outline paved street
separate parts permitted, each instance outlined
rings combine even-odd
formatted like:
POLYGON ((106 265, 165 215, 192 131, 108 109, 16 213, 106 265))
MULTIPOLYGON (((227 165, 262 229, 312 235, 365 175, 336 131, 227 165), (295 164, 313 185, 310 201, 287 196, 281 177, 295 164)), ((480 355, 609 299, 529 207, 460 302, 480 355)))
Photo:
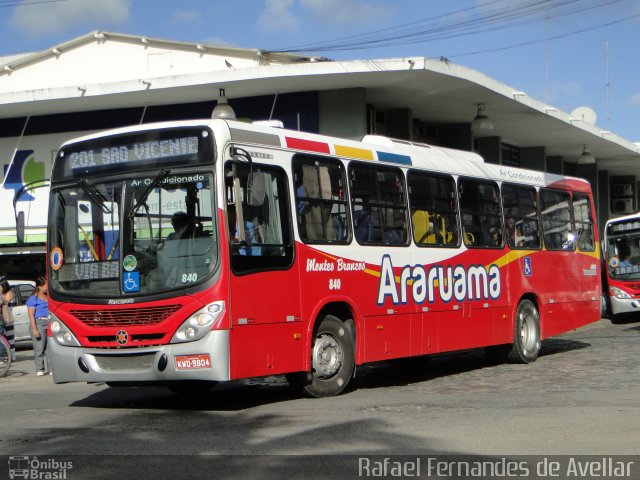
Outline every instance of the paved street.
POLYGON ((325 455, 338 454, 382 454, 529 455, 587 454, 592 455, 637 454, 640 450, 640 367, 637 357, 640 334, 640 323, 611 324, 607 319, 544 342, 540 358, 532 365, 490 365, 481 351, 439 357, 428 362, 418 360, 378 364, 359 369, 355 389, 336 398, 318 399, 296 398, 282 378, 258 379, 220 386, 204 397, 185 399, 163 388, 110 388, 106 386, 78 384, 54 385, 50 376, 36 378, 30 349, 18 352, 19 359, 9 377, 0 379, 0 398, 4 439, 0 443, 0 455, 136 454, 151 455, 197 454, 226 455, 265 454, 325 455))

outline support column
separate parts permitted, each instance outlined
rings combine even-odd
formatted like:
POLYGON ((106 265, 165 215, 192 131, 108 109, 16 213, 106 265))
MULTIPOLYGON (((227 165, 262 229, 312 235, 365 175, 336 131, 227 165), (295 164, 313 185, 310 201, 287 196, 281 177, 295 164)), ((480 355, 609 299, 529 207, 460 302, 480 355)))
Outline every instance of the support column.
POLYGON ((591 185, 592 190, 594 199, 598 199, 598 173, 597 164, 593 164, 583 165, 575 164, 575 176, 588 180, 591 185))
POLYGON ((525 147, 520 149, 520 164, 521 168, 523 168, 540 171, 545 171, 545 154, 546 150, 545 147, 525 147))
POLYGON ((413 113, 411 109, 407 108, 399 108, 385 111, 385 130, 388 137, 413 141, 413 113))
POLYGON ((318 95, 319 127, 319 134, 334 136, 345 138, 360 138, 366 134, 366 88, 353 88, 334 90, 320 91, 318 95))
POLYGON ((600 238, 603 238, 604 226, 610 215, 610 211, 609 198, 610 200, 609 173, 607 170, 600 170, 598 173, 598 192, 597 196, 593 195, 596 202, 597 219, 599 227, 600 238))
POLYGON ((564 171, 563 168, 563 158, 560 156, 548 156, 546 159, 546 172, 555 174, 562 175, 564 171))
POLYGON ((439 125, 435 127, 436 133, 436 143, 440 146, 467 151, 473 151, 473 135, 470 124, 466 123, 467 124, 459 124, 439 125))
POLYGON ((486 163, 502 165, 502 148, 501 137, 495 136, 491 137, 481 137, 477 139, 478 145, 478 149, 477 153, 483 157, 486 163))
POLYGON ((577 168, 577 164, 572 162, 563 161, 563 175, 570 176, 580 176, 578 173, 577 168))

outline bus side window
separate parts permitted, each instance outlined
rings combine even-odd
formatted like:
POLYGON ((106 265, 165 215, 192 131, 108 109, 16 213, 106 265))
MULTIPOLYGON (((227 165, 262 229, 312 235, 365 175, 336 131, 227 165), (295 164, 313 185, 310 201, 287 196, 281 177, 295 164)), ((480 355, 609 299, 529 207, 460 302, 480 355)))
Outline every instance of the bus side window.
POLYGON ((254 196, 258 190, 261 194, 250 201, 248 193, 249 169, 245 163, 228 162, 226 166, 227 215, 230 244, 231 266, 234 273, 241 274, 272 269, 288 268, 293 260, 293 240, 290 225, 289 205, 290 201, 286 184, 287 178, 286 173, 280 168, 263 165, 253 164, 253 175, 254 187, 260 186, 251 192, 254 196))
POLYGON ((493 248, 502 248, 502 222, 500 212, 499 188, 494 182, 465 179, 460 179, 458 187, 465 244, 470 247, 493 248), (492 230, 497 230, 497 237, 491 235, 492 230))
POLYGON ((574 217, 578 247, 582 251, 595 251, 595 241, 593 229, 593 221, 591 218, 591 204, 588 196, 583 194, 573 194, 573 207, 574 217))
POLYGON ((392 167, 368 165, 354 162, 350 167, 349 175, 351 184, 352 211, 356 240, 362 244, 370 244, 404 246, 408 245, 408 210, 405 201, 404 175, 400 169, 392 167))
POLYGON ((570 210, 570 197, 569 192, 544 188, 540 190, 541 215, 543 223, 544 241, 546 248, 550 250, 574 250, 576 244, 573 232, 570 210))
POLYGON ((434 246, 457 247, 459 238, 457 214, 455 198, 455 183, 453 177, 410 170, 408 176, 409 201, 412 213, 411 218, 413 226, 412 230, 414 242, 419 246, 429 247, 434 246))
POLYGON ((346 182, 344 168, 338 161, 317 158, 304 155, 297 155, 294 159, 293 165, 296 208, 299 234, 302 240, 308 243, 322 243, 347 242, 349 238, 349 223, 346 198, 344 196, 344 186, 346 182))
POLYGON ((503 184, 501 188, 504 213, 504 219, 507 243, 511 249, 540 249, 540 231, 541 231, 537 208, 537 194, 534 188, 526 186, 520 185, 503 184))

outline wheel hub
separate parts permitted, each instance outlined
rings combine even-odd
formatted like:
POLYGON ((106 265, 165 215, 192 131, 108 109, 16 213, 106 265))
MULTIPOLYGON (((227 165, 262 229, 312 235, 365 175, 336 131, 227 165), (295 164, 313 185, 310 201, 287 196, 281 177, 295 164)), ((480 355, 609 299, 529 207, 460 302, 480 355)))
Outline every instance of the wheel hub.
POLYGON ((523 347, 526 351, 532 351, 536 346, 537 339, 536 330, 536 310, 532 307, 527 307, 522 310, 520 314, 521 316, 521 329, 520 334, 523 347))
POLYGON ((333 336, 326 334, 321 334, 316 340, 313 353, 313 367, 317 376, 321 378, 327 378, 337 373, 342 365, 343 361, 343 352, 340 345, 333 336))

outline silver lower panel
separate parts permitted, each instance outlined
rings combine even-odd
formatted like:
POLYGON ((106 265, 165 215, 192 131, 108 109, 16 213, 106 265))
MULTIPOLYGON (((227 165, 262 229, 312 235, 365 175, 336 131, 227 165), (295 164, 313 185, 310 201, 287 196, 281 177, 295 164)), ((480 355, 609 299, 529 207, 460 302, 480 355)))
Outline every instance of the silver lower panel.
POLYGON ((615 315, 625 313, 637 312, 640 313, 640 301, 635 299, 618 299, 614 297, 610 297, 610 304, 612 312, 615 315))
POLYGON ((53 372, 54 383, 81 382, 156 382, 186 380, 228 381, 230 377, 229 363, 229 330, 224 330, 211 331, 205 338, 195 342, 129 349, 98 349, 62 346, 50 337, 47 348, 47 356, 53 372), (185 370, 177 370, 175 356, 203 354, 210 354, 211 367, 185 370), (165 354, 167 360, 166 367, 162 372, 158 366, 165 354), (80 368, 80 358, 89 369, 88 374, 80 368))

